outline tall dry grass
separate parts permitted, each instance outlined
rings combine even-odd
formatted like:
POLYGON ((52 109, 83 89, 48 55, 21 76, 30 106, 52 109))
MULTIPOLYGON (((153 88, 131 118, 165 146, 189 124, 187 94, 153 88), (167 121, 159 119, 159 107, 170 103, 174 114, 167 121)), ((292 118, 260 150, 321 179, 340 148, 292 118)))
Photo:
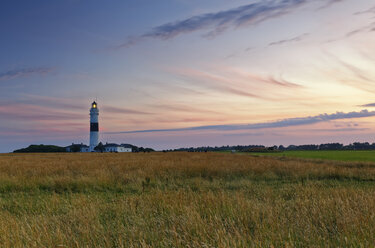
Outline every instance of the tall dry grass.
POLYGON ((375 165, 368 163, 346 163, 277 158, 262 158, 243 155, 212 153, 153 153, 149 154, 15 154, 0 155, 0 247, 328 247, 369 247, 375 244, 375 165))

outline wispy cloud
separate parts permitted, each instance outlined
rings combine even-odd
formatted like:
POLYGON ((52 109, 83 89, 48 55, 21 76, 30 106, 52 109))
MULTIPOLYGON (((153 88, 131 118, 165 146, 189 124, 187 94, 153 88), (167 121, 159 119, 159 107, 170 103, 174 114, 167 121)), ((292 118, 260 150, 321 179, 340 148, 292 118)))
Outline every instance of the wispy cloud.
POLYGON ((373 22, 368 25, 363 26, 355 29, 349 32, 345 35, 346 38, 354 36, 361 33, 367 32, 371 32, 375 31, 375 22, 373 22))
MULTIPOLYGON (((155 38, 165 40, 181 35, 198 31, 206 30, 208 32, 203 36, 212 37, 222 33, 228 30, 251 25, 255 25, 271 19, 279 17, 290 13, 300 6, 310 3, 312 1, 304 0, 262 0, 254 3, 227 10, 213 13, 209 13, 193 16, 183 20, 167 23, 156 27, 147 32, 142 35, 128 38, 126 42, 117 47, 118 48, 130 47, 145 39, 155 38)), ((335 3, 342 1, 340 0, 322 0, 325 4, 322 8, 328 7, 335 3)))
MULTIPOLYGON (((356 36, 360 34, 366 33, 370 33, 375 31, 375 22, 373 21, 368 24, 357 27, 344 34, 340 37, 332 39, 326 41, 326 43, 330 43, 339 41, 344 40, 351 37, 356 36)), ((360 13, 361 12, 356 12, 355 15, 360 13)))
POLYGON ((370 14, 375 13, 375 6, 373 7, 372 7, 366 10, 357 12, 353 14, 355 15, 370 14))
POLYGON ((174 72, 190 80, 194 83, 202 87, 202 86, 211 90, 214 90, 221 93, 253 98, 264 98, 261 95, 252 93, 250 90, 246 89, 235 84, 235 79, 220 75, 215 74, 192 69, 186 69, 180 70, 178 69, 174 72))
POLYGON ((34 75, 45 75, 53 71, 54 69, 55 68, 47 67, 39 67, 37 68, 25 68, 21 69, 11 70, 1 73, 0 74, 0 81, 10 80, 13 79, 22 77, 26 77, 34 75))
POLYGON ((269 46, 283 45, 287 43, 292 43, 300 41, 306 38, 309 34, 310 33, 305 33, 303 34, 289 39, 285 39, 270 43, 269 46))
POLYGON ((153 113, 150 113, 142 111, 138 111, 133 109, 123 108, 108 106, 103 106, 103 111, 108 112, 106 113, 119 114, 128 114, 145 115, 149 115, 153 113))
POLYGON ((113 132, 109 132, 106 134, 121 134, 142 133, 165 132, 197 131, 202 130, 224 131, 247 130, 265 129, 274 128, 279 128, 295 126, 300 126, 319 123, 324 122, 328 122, 333 120, 337 120, 352 119, 370 117, 375 116, 375 111, 362 110, 358 112, 351 112, 347 113, 341 112, 337 112, 333 114, 323 114, 315 116, 302 117, 298 118, 291 118, 279 120, 271 122, 258 123, 243 125, 239 124, 219 125, 212 125, 192 127, 185 128, 165 129, 138 130, 133 131, 113 132))
POLYGON ((231 67, 215 66, 214 69, 199 70, 187 68, 180 69, 178 68, 170 68, 169 71, 179 76, 183 77, 183 80, 202 88, 211 89, 210 93, 214 91, 219 93, 224 94, 268 100, 272 99, 276 99, 274 95, 270 93, 270 89, 279 89, 279 94, 277 97, 285 96, 282 93, 288 94, 293 91, 293 95, 295 95, 295 90, 300 90, 305 88, 301 85, 290 81, 281 77, 276 77, 272 75, 260 75, 254 74, 242 69, 231 67))
POLYGON ((368 74, 356 66, 345 62, 341 60, 338 59, 338 60, 341 64, 344 67, 353 74, 356 78, 360 79, 365 82, 370 84, 370 86, 372 86, 371 84, 375 81, 367 75, 368 74))
POLYGON ((343 2, 345 0, 331 0, 327 1, 327 3, 316 10, 320 10, 328 8, 335 4, 343 2))
MULTIPOLYGON (((23 100, 17 100, 16 103, 22 103, 30 105, 43 106, 47 106, 51 108, 62 110, 67 110, 80 111, 88 109, 89 105, 84 99, 80 99, 66 98, 47 96, 28 94, 21 94, 21 99, 23 100)), ((9 101, 8 104, 12 104, 9 101)), ((0 103, 1 105, 1 100, 0 103)))
POLYGON ((328 133, 337 132, 351 132, 366 131, 371 130, 368 128, 338 128, 334 129, 310 129, 305 131, 316 132, 330 132, 328 133))
MULTIPOLYGON (((37 108, 38 107, 47 108, 52 111, 56 112, 57 110, 62 111, 73 111, 77 113, 81 113, 88 110, 90 106, 84 99, 80 99, 66 98, 46 96, 27 94, 21 94, 23 100, 11 101, 5 101, 0 100, 0 106, 4 107, 13 108, 16 106, 20 106, 20 104, 24 104, 17 110, 22 110, 22 106, 33 107, 37 108)), ((137 110, 133 108, 124 108, 108 105, 99 105, 100 108, 107 113, 113 114, 146 115, 152 114, 147 112, 137 110)))
POLYGON ((149 106, 163 111, 169 111, 182 113, 186 114, 187 113, 191 113, 210 114, 215 114, 222 115, 222 112, 218 111, 211 110, 206 108, 198 107, 194 107, 189 105, 185 105, 173 103, 174 104, 171 103, 167 104, 153 104, 149 106))
POLYGON ((375 107, 375 103, 370 103, 368 104, 361 105, 358 107, 375 107))
MULTIPOLYGON (((5 119, 9 120, 36 121, 34 122, 41 121, 59 121, 63 120, 68 121, 73 120, 75 121, 84 120, 84 116, 81 114, 63 110, 65 109, 57 109, 49 107, 35 105, 31 104, 18 103, 12 104, 6 104, 0 106, 0 113, 5 119)), ((32 122, 28 123, 32 125, 32 122)))
POLYGON ((360 90, 372 93, 375 91, 375 88, 373 83, 375 80, 375 78, 370 69, 358 64, 353 64, 353 61, 347 62, 350 60, 345 60, 329 52, 324 52, 328 57, 338 65, 333 76, 337 81, 344 84, 360 90))
MULTIPOLYGON (((28 136, 36 135, 43 136, 43 130, 46 130, 45 135, 48 134, 47 130, 61 130, 55 134, 64 133, 68 135, 70 131, 76 135, 87 132, 88 126, 88 112, 91 105, 83 99, 64 98, 26 94, 21 94, 23 100, 0 100, 0 115, 7 121, 0 124, 2 132, 6 132, 11 127, 15 126, 17 130, 35 130, 28 132, 28 136), (10 127, 5 125, 12 123, 10 127)), ((109 120, 110 125, 118 125, 126 115, 127 124, 136 116, 152 115, 151 113, 140 111, 136 109, 124 108, 108 105, 99 105, 100 109, 103 111, 105 118, 109 120)), ((105 130, 104 125, 101 130, 105 130)))

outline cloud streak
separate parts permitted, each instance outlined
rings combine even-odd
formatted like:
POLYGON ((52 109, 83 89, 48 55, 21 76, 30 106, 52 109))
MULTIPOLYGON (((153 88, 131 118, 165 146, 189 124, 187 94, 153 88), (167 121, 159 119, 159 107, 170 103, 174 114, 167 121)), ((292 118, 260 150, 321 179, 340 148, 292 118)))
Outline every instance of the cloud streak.
POLYGON ((330 7, 335 4, 343 2, 345 0, 331 0, 329 1, 323 6, 317 9, 318 10, 322 10, 330 7))
MULTIPOLYGON (((12 120, 31 121, 39 122, 48 120, 49 121, 73 120, 75 121, 84 120, 84 116, 79 113, 64 111, 64 109, 57 110, 53 108, 35 105, 21 103, 17 104, 0 105, 0 114, 8 120, 12 120)), ((28 124, 32 124, 31 122, 28 124)))
POLYGON ((367 131, 371 129, 368 128, 339 128, 335 129, 315 129, 307 130, 311 132, 311 131, 316 132, 330 132, 328 133, 335 132, 350 132, 367 131))
POLYGON ((135 110, 126 108, 121 108, 109 106, 103 106, 103 111, 114 114, 128 114, 145 115, 150 115, 153 113, 151 113, 140 111, 135 110))
POLYGON ((372 7, 366 10, 362 11, 360 11, 353 14, 355 15, 370 14, 371 14, 375 13, 375 6, 373 7, 372 7))
POLYGON ((324 122, 328 122, 333 120, 337 120, 352 119, 370 117, 375 116, 375 111, 362 110, 358 112, 351 112, 347 113, 341 112, 337 112, 333 114, 320 114, 322 115, 304 117, 283 119, 271 122, 248 124, 245 125, 241 124, 217 125, 212 125, 192 127, 185 128, 165 129, 136 130, 134 131, 112 132, 107 132, 107 134, 126 134, 143 133, 166 132, 196 131, 225 131, 248 130, 266 129, 273 128, 280 128, 296 126, 300 126, 319 123, 324 122))
POLYGON ((211 72, 208 70, 199 70, 187 68, 183 69, 173 68, 169 71, 183 78, 184 81, 189 81, 190 83, 202 88, 210 89, 210 92, 214 91, 219 93, 243 97, 266 100, 272 100, 276 99, 274 95, 270 94, 269 95, 270 89, 277 88, 279 89, 279 98, 282 92, 287 94, 291 92, 295 95, 295 90, 303 90, 303 86, 297 83, 292 82, 281 77, 277 78, 271 75, 259 75, 248 72, 245 70, 232 67, 215 67, 215 72, 211 72))
POLYGON ((288 39, 286 39, 270 43, 269 46, 283 45, 287 43, 291 43, 298 42, 306 38, 309 34, 310 33, 304 33, 304 34, 288 39))
POLYGON ((370 103, 368 104, 361 105, 358 107, 375 107, 375 103, 370 103))
POLYGON ((374 77, 369 70, 360 67, 352 63, 350 63, 328 52, 325 52, 326 55, 339 66, 336 70, 334 78, 341 83, 366 92, 373 93, 375 89, 373 82, 375 81, 374 77))
POLYGON ((375 22, 373 22, 368 25, 363 26, 353 30, 347 33, 345 37, 348 38, 354 36, 358 34, 367 32, 371 32, 375 31, 375 22))
MULTIPOLYGON (((173 38, 180 35, 205 30, 209 32, 204 35, 206 37, 213 37, 231 29, 234 29, 251 25, 255 25, 290 13, 297 8, 311 2, 307 0, 262 0, 254 3, 223 11, 213 13, 209 13, 193 16, 186 19, 168 23, 158 26, 140 36, 130 37, 122 44, 116 48, 124 48, 132 46, 145 39, 159 39, 164 40, 173 38)), ((326 4, 321 8, 326 8, 336 3, 341 2, 341 0, 322 0, 326 4)))
POLYGON ((3 81, 10 80, 23 77, 27 77, 35 75, 45 75, 53 71, 54 69, 55 68, 45 67, 39 67, 37 68, 25 68, 21 69, 11 70, 1 73, 0 74, 0 81, 3 81))

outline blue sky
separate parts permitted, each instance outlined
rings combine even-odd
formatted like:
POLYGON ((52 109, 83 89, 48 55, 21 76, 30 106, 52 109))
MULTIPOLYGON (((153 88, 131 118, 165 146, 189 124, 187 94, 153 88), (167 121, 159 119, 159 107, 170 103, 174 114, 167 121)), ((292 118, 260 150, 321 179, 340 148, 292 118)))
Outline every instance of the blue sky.
POLYGON ((48 144, 67 145, 73 142, 88 143, 88 110, 92 100, 98 98, 100 114, 101 141, 128 143, 160 149, 191 146, 245 144, 296 144, 334 142, 375 141, 374 108, 375 3, 368 0, 270 0, 262 1, 222 0, 98 1, 69 0, 63 1, 17 1, 3 1, 0 11, 0 28, 2 35, 0 50, 0 152, 7 152, 31 144, 48 144))

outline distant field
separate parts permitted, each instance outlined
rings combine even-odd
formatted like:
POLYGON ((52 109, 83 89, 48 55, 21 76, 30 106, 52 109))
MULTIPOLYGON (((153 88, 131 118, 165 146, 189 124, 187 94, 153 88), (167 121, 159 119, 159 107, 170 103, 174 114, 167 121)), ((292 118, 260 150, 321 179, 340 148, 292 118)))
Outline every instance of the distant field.
POLYGON ((299 158, 318 159, 322 159, 342 161, 357 161, 359 162, 364 161, 371 162, 375 162, 375 151, 284 151, 286 152, 274 153, 251 153, 251 154, 263 156, 278 156, 295 157, 299 158))
POLYGON ((0 247, 372 247, 375 243, 375 163, 302 160, 293 158, 273 157, 258 157, 225 153, 143 153, 135 154, 0 154, 0 247))

